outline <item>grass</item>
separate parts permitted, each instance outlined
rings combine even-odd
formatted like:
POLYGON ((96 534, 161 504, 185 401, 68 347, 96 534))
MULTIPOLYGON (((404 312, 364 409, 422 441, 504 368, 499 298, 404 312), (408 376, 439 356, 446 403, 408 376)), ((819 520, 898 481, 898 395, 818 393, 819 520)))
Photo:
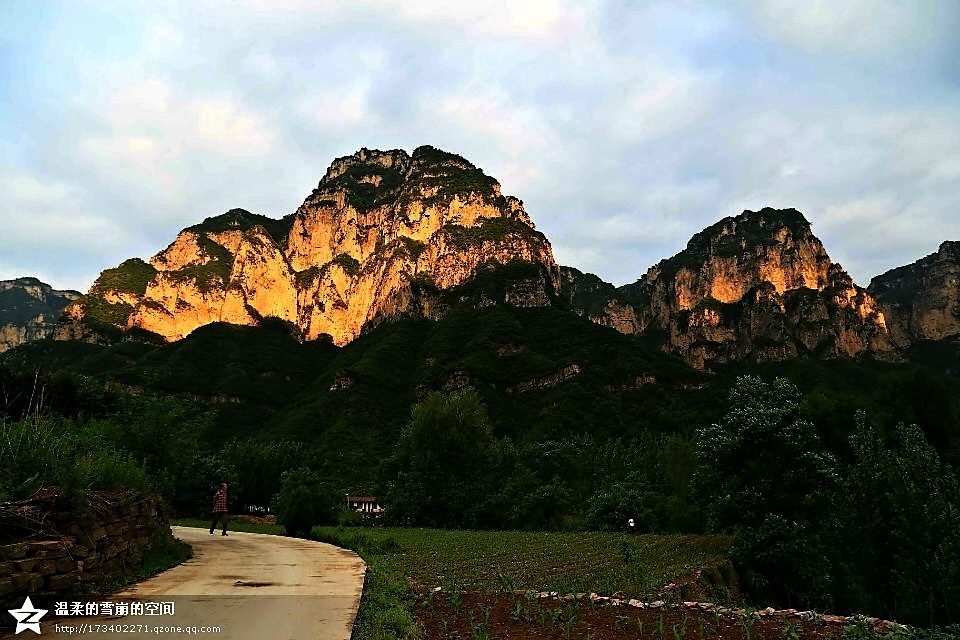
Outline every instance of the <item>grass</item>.
MULTIPOLYGON (((285 535, 285 531, 283 526, 275 524, 259 524, 244 522, 231 518, 228 524, 228 531, 234 531, 275 535, 285 535)), ((174 526, 192 527, 201 528, 209 528, 210 522, 211 521, 193 518, 174 518, 171 523, 174 526)))
POLYGON ((191 547, 187 544, 173 537, 161 539, 155 544, 144 552, 142 560, 133 567, 113 572, 107 575, 103 581, 91 585, 93 593, 112 593, 133 584, 155 576, 192 558, 193 554, 191 547))

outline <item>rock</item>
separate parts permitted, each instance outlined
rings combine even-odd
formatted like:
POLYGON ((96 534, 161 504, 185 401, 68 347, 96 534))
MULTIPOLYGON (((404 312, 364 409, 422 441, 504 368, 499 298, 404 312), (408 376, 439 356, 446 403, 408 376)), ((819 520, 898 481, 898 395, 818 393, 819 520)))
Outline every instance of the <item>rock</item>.
POLYGON ((23 543, 17 543, 0 546, 0 557, 10 560, 24 558, 27 554, 27 545, 23 543))
POLYGON ((682 252, 653 266, 639 281, 616 289, 593 282, 596 277, 565 269, 564 296, 595 322, 612 326, 625 333, 648 333, 659 336, 664 350, 677 352, 693 365, 704 369, 714 362, 783 360, 806 352, 822 357, 854 357, 866 352, 885 359, 899 358, 888 334, 883 313, 867 290, 857 287, 839 265, 832 263, 820 240, 814 236, 804 216, 794 209, 777 210, 767 208, 726 218, 693 236, 682 252))
POLYGON ((57 591, 69 588, 80 582, 80 575, 77 571, 76 572, 68 573, 51 576, 48 580, 48 588, 52 590, 57 591))
POLYGON ((29 558, 21 560, 15 561, 15 564, 18 570, 24 572, 28 572, 32 571, 39 561, 38 559, 34 558, 29 558))
POLYGON ((11 576, 10 578, 13 590, 18 591, 26 590, 31 583, 32 574, 28 573, 19 573, 11 576))
POLYGON ((65 573, 70 572, 76 570, 77 566, 77 562, 70 558, 61 558, 56 561, 55 565, 57 573, 65 573))
POLYGON ((941 244, 937 252, 927 256, 912 264, 896 268, 874 278, 867 289, 876 299, 886 318, 892 339, 899 345, 905 347, 921 340, 940 340, 960 334, 960 242, 947 242, 941 244))
POLYGON ((62 311, 67 305, 81 297, 79 292, 57 290, 35 278, 26 277, 10 280, 0 280, 0 353, 26 342, 36 340, 52 335, 62 311))
POLYGON ((421 146, 413 152, 364 150, 336 160, 296 212, 278 221, 237 208, 181 231, 176 240, 146 263, 132 259, 102 273, 84 298, 69 306, 60 338, 97 340, 82 328, 89 318, 126 330, 137 327, 171 340, 180 339, 198 327, 217 321, 250 325, 270 316, 290 322, 307 341, 328 333, 339 346, 354 340, 363 327, 403 314, 428 315, 439 312, 430 292, 447 290, 468 280, 489 263, 504 265, 516 259, 540 266, 541 277, 515 283, 503 293, 502 303, 518 306, 547 306, 560 282, 549 241, 537 230, 518 199, 501 195, 499 184, 460 156, 421 146))

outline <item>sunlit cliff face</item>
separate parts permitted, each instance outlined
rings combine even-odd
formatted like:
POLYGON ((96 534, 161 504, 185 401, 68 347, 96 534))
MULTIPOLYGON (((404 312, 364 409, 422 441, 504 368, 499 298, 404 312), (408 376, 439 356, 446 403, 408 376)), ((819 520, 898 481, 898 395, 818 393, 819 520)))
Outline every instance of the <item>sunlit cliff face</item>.
POLYGON ((812 234, 809 223, 797 211, 764 209, 726 218, 692 237, 685 250, 651 268, 639 282, 621 288, 602 313, 591 318, 626 333, 654 332, 661 336, 664 349, 682 354, 693 365, 703 367, 710 363, 738 360, 778 360, 809 352, 822 357, 854 356, 867 352, 893 357, 893 346, 889 338, 884 315, 869 292, 856 286, 840 266, 832 263, 821 242, 812 234))
POLYGON ((894 269, 873 279, 868 290, 877 299, 880 309, 887 315, 891 337, 899 346, 905 346, 919 340, 941 340, 960 335, 960 242, 947 241, 941 244, 937 252, 927 256, 912 264, 894 269))
POLYGON ((271 221, 238 209, 181 232, 173 243, 150 260, 145 286, 122 289, 125 278, 102 278, 70 313, 77 318, 97 312, 121 328, 141 327, 171 340, 180 339, 201 325, 219 321, 248 325, 273 316, 295 324, 307 340, 329 333, 337 344, 350 343, 370 320, 402 314, 410 298, 411 281, 419 278, 442 290, 468 280, 481 265, 518 259, 542 265, 552 275, 557 271, 549 242, 535 228, 519 200, 501 195, 499 184, 461 157, 423 146, 410 155, 398 150, 383 152, 366 150, 335 160, 320 183, 295 213, 281 221, 271 221))

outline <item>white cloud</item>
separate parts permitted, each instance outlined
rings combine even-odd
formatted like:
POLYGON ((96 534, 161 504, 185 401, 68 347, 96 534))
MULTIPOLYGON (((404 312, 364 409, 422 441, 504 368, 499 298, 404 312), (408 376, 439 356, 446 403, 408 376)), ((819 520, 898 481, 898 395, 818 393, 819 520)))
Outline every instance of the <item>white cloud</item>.
POLYGON ((942 33, 944 22, 956 19, 956 6, 953 2, 850 0, 808 0, 801 2, 790 0, 752 0, 749 4, 757 13, 763 26, 772 33, 783 40, 810 52, 877 54, 923 47, 929 43, 931 36, 952 36, 942 33))
POLYGON ((363 79, 346 86, 339 85, 323 87, 298 99, 296 109, 305 119, 322 132, 327 133, 339 133, 343 127, 354 128, 360 126, 369 129, 379 125, 379 116, 372 111, 369 102, 369 83, 363 79))
POLYGON ((184 45, 184 38, 183 34, 179 29, 169 22, 165 20, 160 20, 151 26, 147 31, 144 41, 145 51, 148 56, 166 56, 174 54, 184 45))
POLYGON ((507 38, 543 44, 561 45, 578 36, 583 35, 594 9, 595 2, 572 3, 561 0, 529 0, 522 2, 507 0, 491 0, 475 3, 453 3, 446 0, 408 0, 400 3, 389 0, 356 0, 349 2, 330 0, 242 0, 237 3, 237 13, 247 12, 265 18, 273 28, 280 27, 286 31, 308 29, 320 23, 327 26, 377 17, 399 27, 403 24, 433 26, 447 32, 435 31, 435 35, 460 34, 478 38, 507 38))
MULTIPOLYGON (((0 187, 16 193, 17 211, 30 211, 19 232, 71 226, 53 212, 68 211, 77 218, 76 235, 102 248, 83 257, 91 274, 125 256, 151 253, 168 243, 177 229, 236 205, 278 217, 295 209, 333 158, 362 146, 390 148, 434 144, 463 155, 502 182, 505 193, 517 195, 555 246, 558 259, 617 281, 635 280, 647 267, 684 246, 691 233, 744 208, 791 205, 805 211, 830 252, 862 280, 884 261, 909 262, 947 237, 959 238, 960 102, 952 56, 929 54, 955 48, 956 3, 881 3, 850 1, 795 3, 635 3, 513 2, 502 0, 481 3, 290 0, 238 0, 226 11, 220 3, 150 3, 130 10, 143 26, 130 51, 117 52, 92 41, 76 42, 65 55, 55 38, 36 37, 37 51, 14 53, 51 99, 26 101, 0 137, 15 172, 0 187)), ((11 264, 12 248, 6 235, 0 249, 11 264)), ((17 86, 4 101, 17 102, 17 86)), ((20 215, 8 204, 2 215, 20 215)))
MULTIPOLYGON (((272 151, 276 138, 261 115, 242 105, 227 99, 199 99, 188 104, 186 110, 191 116, 191 127, 186 133, 192 135, 202 149, 225 155, 240 156, 261 156, 272 151)), ((188 137, 187 146, 192 141, 188 137)))
POLYGON ((678 132, 708 112, 716 103, 716 80, 710 76, 698 74, 690 70, 674 66, 668 66, 657 60, 647 59, 634 62, 638 71, 625 77, 622 96, 614 95, 607 114, 608 136, 631 143, 640 143, 669 134, 678 132))

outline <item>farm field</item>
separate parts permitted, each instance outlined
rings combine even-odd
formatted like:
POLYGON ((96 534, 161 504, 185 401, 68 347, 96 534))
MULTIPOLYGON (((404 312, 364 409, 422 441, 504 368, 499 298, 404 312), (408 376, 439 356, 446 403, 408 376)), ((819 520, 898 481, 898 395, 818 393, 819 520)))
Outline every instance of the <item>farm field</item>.
POLYGON ((725 554, 731 540, 720 536, 651 535, 630 536, 614 533, 584 532, 451 531, 447 530, 390 528, 352 529, 316 528, 319 537, 356 549, 377 553, 421 589, 440 587, 445 591, 469 591, 492 592, 521 590, 556 591, 563 594, 589 592, 635 598, 692 597, 705 587, 723 593, 734 576, 725 554), (707 578, 698 577, 702 569, 707 578))
MULTIPOLYGON (((664 640, 868 640, 872 638, 945 640, 955 636, 945 632, 890 628, 867 619, 855 620, 809 612, 760 610, 740 601, 737 577, 726 556, 731 540, 721 536, 647 535, 589 532, 458 531, 408 528, 316 527, 312 532, 317 539, 357 551, 368 564, 367 581, 353 636, 355 640, 398 638, 429 640, 555 639, 664 640), (719 611, 691 605, 691 601, 723 605, 719 611), (638 601, 658 604, 654 607, 635 606, 638 601)), ((282 526, 234 521, 233 530, 283 534, 282 526)), ((208 526, 201 520, 179 520, 179 525, 208 526)))

